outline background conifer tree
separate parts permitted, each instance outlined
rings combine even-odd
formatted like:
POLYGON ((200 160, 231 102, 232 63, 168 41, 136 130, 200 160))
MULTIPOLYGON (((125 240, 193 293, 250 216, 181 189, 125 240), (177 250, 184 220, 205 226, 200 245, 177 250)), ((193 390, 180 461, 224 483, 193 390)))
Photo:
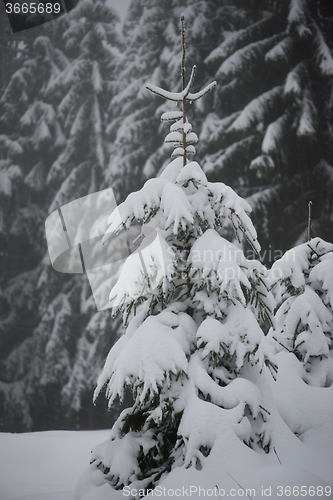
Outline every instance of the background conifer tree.
POLYGON ((64 145, 65 138, 57 116, 56 105, 46 98, 45 91, 55 71, 60 71, 64 57, 61 51, 52 43, 56 40, 56 36, 51 40, 41 28, 37 37, 28 33, 20 42, 18 53, 21 64, 14 72, 7 84, 0 101, 1 182, 0 208, 1 212, 1 245, 2 249, 1 266, 1 285, 2 289, 0 330, 1 344, 1 428, 5 430, 24 430, 30 428, 36 415, 44 403, 43 391, 40 387, 40 360, 36 358, 36 345, 32 338, 32 333, 38 322, 38 312, 39 300, 36 290, 39 275, 41 271, 40 263, 46 249, 44 242, 44 222, 47 212, 48 194, 45 183, 47 172, 64 145))
POLYGON ((7 176, 0 185, 8 190, 1 196, 4 226, 2 235, 7 254, 1 263, 7 274, 2 276, 3 291, 0 327, 2 346, 0 404, 2 416, 1 425, 2 430, 20 430, 61 427, 93 426, 97 413, 90 412, 81 404, 92 390, 97 377, 96 366, 103 361, 113 341, 117 323, 110 327, 110 317, 106 312, 97 313, 87 277, 60 275, 52 269, 47 253, 44 231, 44 222, 48 214, 62 204, 99 189, 101 184, 107 147, 104 136, 107 104, 111 94, 112 65, 115 58, 114 46, 117 42, 115 31, 116 14, 102 1, 92 3, 87 1, 50 26, 31 29, 24 46, 25 61, 12 76, 2 96, 1 113, 2 174, 7 176), (17 266, 12 256, 17 254, 17 266))
POLYGON ((317 234, 327 239, 332 231, 332 222, 325 205, 330 206, 332 151, 330 138, 332 125, 331 93, 333 70, 332 43, 332 10, 328 2, 287 0, 256 3, 255 9, 252 2, 239 2, 238 19, 234 16, 234 24, 229 33, 224 33, 223 41, 207 56, 206 62, 219 83, 212 112, 206 119, 201 135, 203 147, 207 152, 203 165, 204 171, 227 179, 237 191, 245 196, 250 196, 261 240, 266 247, 270 244, 277 248, 289 248, 300 238, 300 242, 306 241, 306 226, 303 221, 303 211, 310 197, 315 203, 314 222, 317 234))

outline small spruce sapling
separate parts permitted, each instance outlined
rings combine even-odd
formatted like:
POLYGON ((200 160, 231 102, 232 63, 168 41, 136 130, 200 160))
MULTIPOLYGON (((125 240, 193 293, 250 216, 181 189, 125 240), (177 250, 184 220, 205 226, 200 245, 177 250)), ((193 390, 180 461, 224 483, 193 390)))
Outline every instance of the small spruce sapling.
POLYGON ((198 141, 188 120, 186 108, 189 103, 203 96, 217 84, 211 83, 198 93, 191 93, 195 72, 194 66, 187 86, 185 79, 185 41, 184 20, 182 16, 182 91, 170 92, 152 85, 146 85, 149 90, 162 97, 181 105, 181 110, 164 112, 161 119, 174 121, 165 140, 174 144, 173 159, 158 178, 148 180, 140 191, 131 194, 110 216, 110 226, 104 238, 104 243, 112 235, 138 221, 143 225, 143 234, 148 227, 157 231, 159 246, 151 245, 143 267, 136 253, 129 256, 110 295, 114 300, 114 313, 121 311, 129 322, 126 332, 110 351, 96 388, 95 399, 105 387, 110 407, 116 398, 123 399, 127 387, 133 393, 134 405, 122 412, 112 429, 110 439, 93 449, 90 479, 97 484, 109 483, 114 489, 123 489, 125 485, 144 490, 153 487, 175 467, 204 467, 208 456, 225 431, 232 432, 251 448, 269 451, 270 437, 265 425, 270 413, 264 406, 259 380, 266 364, 274 373, 276 369, 258 321, 266 315, 270 320, 274 307, 274 299, 265 284, 265 267, 257 261, 246 259, 242 251, 222 236, 225 228, 231 224, 238 238, 245 236, 256 251, 260 249, 255 230, 249 217, 251 207, 229 187, 222 183, 210 183, 197 162, 188 160, 195 152, 193 144, 198 141))
POLYGON ((311 239, 312 213, 312 202, 309 202, 308 235, 308 242, 298 246, 286 252, 283 257, 274 263, 270 272, 270 281, 278 300, 281 304, 276 314, 276 327, 270 330, 268 336, 272 341, 277 352, 285 350, 294 354, 304 367, 303 380, 310 385, 323 387, 332 385, 333 379, 333 245, 317 237, 311 239))

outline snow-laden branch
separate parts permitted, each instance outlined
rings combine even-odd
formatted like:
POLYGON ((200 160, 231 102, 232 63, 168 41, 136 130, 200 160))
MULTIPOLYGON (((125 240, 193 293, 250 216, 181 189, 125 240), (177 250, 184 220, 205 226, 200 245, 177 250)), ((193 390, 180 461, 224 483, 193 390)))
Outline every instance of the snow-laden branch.
POLYGON ((182 102, 184 98, 188 96, 190 89, 193 84, 196 70, 195 64, 192 68, 191 75, 188 83, 185 89, 180 92, 176 93, 174 92, 170 92, 159 87, 151 84, 146 85, 146 88, 152 92, 168 100, 174 101, 177 102, 182 102))
MULTIPOLYGON (((207 93, 217 85, 216 81, 210 83, 203 89, 196 93, 190 93, 190 89, 193 84, 196 70, 196 66, 193 66, 190 78, 188 83, 185 89, 180 92, 170 92, 152 84, 147 84, 146 87, 147 89, 163 98, 176 102, 181 102, 185 99, 191 101, 197 100, 203 96, 207 93)), ((163 118, 168 120, 174 118, 169 117, 163 118)))
POLYGON ((189 93, 187 97, 187 98, 189 101, 193 101, 197 100, 203 96, 218 85, 216 81, 213 81, 200 91, 194 94, 189 93))

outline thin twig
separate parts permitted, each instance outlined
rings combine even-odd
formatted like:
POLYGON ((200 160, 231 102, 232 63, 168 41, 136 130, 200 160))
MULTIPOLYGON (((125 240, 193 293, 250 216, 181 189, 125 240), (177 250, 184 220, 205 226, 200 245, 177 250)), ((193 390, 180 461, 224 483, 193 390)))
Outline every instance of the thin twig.
POLYGON ((253 500, 253 499, 250 495, 249 496, 247 492, 239 482, 228 472, 227 473, 239 486, 251 500, 253 500))
POLYGON ((309 211, 308 212, 308 241, 310 241, 311 237, 312 219, 312 201, 309 201, 308 206, 309 211))
POLYGON ((281 465, 282 465, 282 463, 278 455, 275 446, 273 449, 275 454, 276 454, 278 460, 281 465))
MULTIPOLYGON (((182 55, 181 68, 182 86, 182 90, 185 91, 185 76, 186 70, 185 65, 186 57, 185 34, 185 19, 183 13, 180 18, 181 22, 181 33, 182 55)), ((186 134, 183 127, 182 139, 183 139, 183 166, 184 168, 187 162, 186 139, 186 134)), ((187 123, 186 122, 186 97, 185 95, 182 101, 183 124, 187 123)), ((192 72, 193 75, 193 69, 192 72)), ((194 79, 194 74, 193 77, 194 79)))
POLYGON ((186 55, 185 34, 185 18, 183 14, 182 14, 180 19, 181 23, 181 34, 182 54, 181 68, 182 86, 182 90, 186 89, 185 88, 185 75, 186 71, 185 64, 186 55))

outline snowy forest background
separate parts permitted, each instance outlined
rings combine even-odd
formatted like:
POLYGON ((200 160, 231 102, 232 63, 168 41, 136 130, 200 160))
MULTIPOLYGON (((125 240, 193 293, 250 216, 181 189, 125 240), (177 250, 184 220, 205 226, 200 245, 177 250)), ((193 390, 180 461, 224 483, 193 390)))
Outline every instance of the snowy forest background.
POLYGON ((170 148, 162 142, 169 126, 160 122, 160 114, 168 109, 157 96, 153 98, 144 86, 148 83, 179 91, 181 49, 179 43, 179 15, 184 11, 187 28, 187 63, 198 67, 195 91, 215 79, 218 87, 189 109, 189 118, 199 136, 197 157, 210 181, 225 181, 254 208, 252 217, 262 248, 260 258, 268 267, 288 249, 307 240, 307 205, 313 201, 312 235, 333 242, 333 4, 328 0, 132 0, 121 33, 116 12, 103 0, 82 0, 72 13, 46 25, 12 35, 2 2, 0 6, 0 217, 0 430, 13 432, 50 429, 81 429, 109 427, 112 419, 103 400, 92 406, 92 393, 110 347, 123 331, 120 315, 112 319, 109 310, 97 312, 87 277, 83 275, 63 275, 53 270, 48 256, 44 231, 44 220, 57 206, 102 189, 112 187, 118 203, 152 177, 169 161, 170 148))

